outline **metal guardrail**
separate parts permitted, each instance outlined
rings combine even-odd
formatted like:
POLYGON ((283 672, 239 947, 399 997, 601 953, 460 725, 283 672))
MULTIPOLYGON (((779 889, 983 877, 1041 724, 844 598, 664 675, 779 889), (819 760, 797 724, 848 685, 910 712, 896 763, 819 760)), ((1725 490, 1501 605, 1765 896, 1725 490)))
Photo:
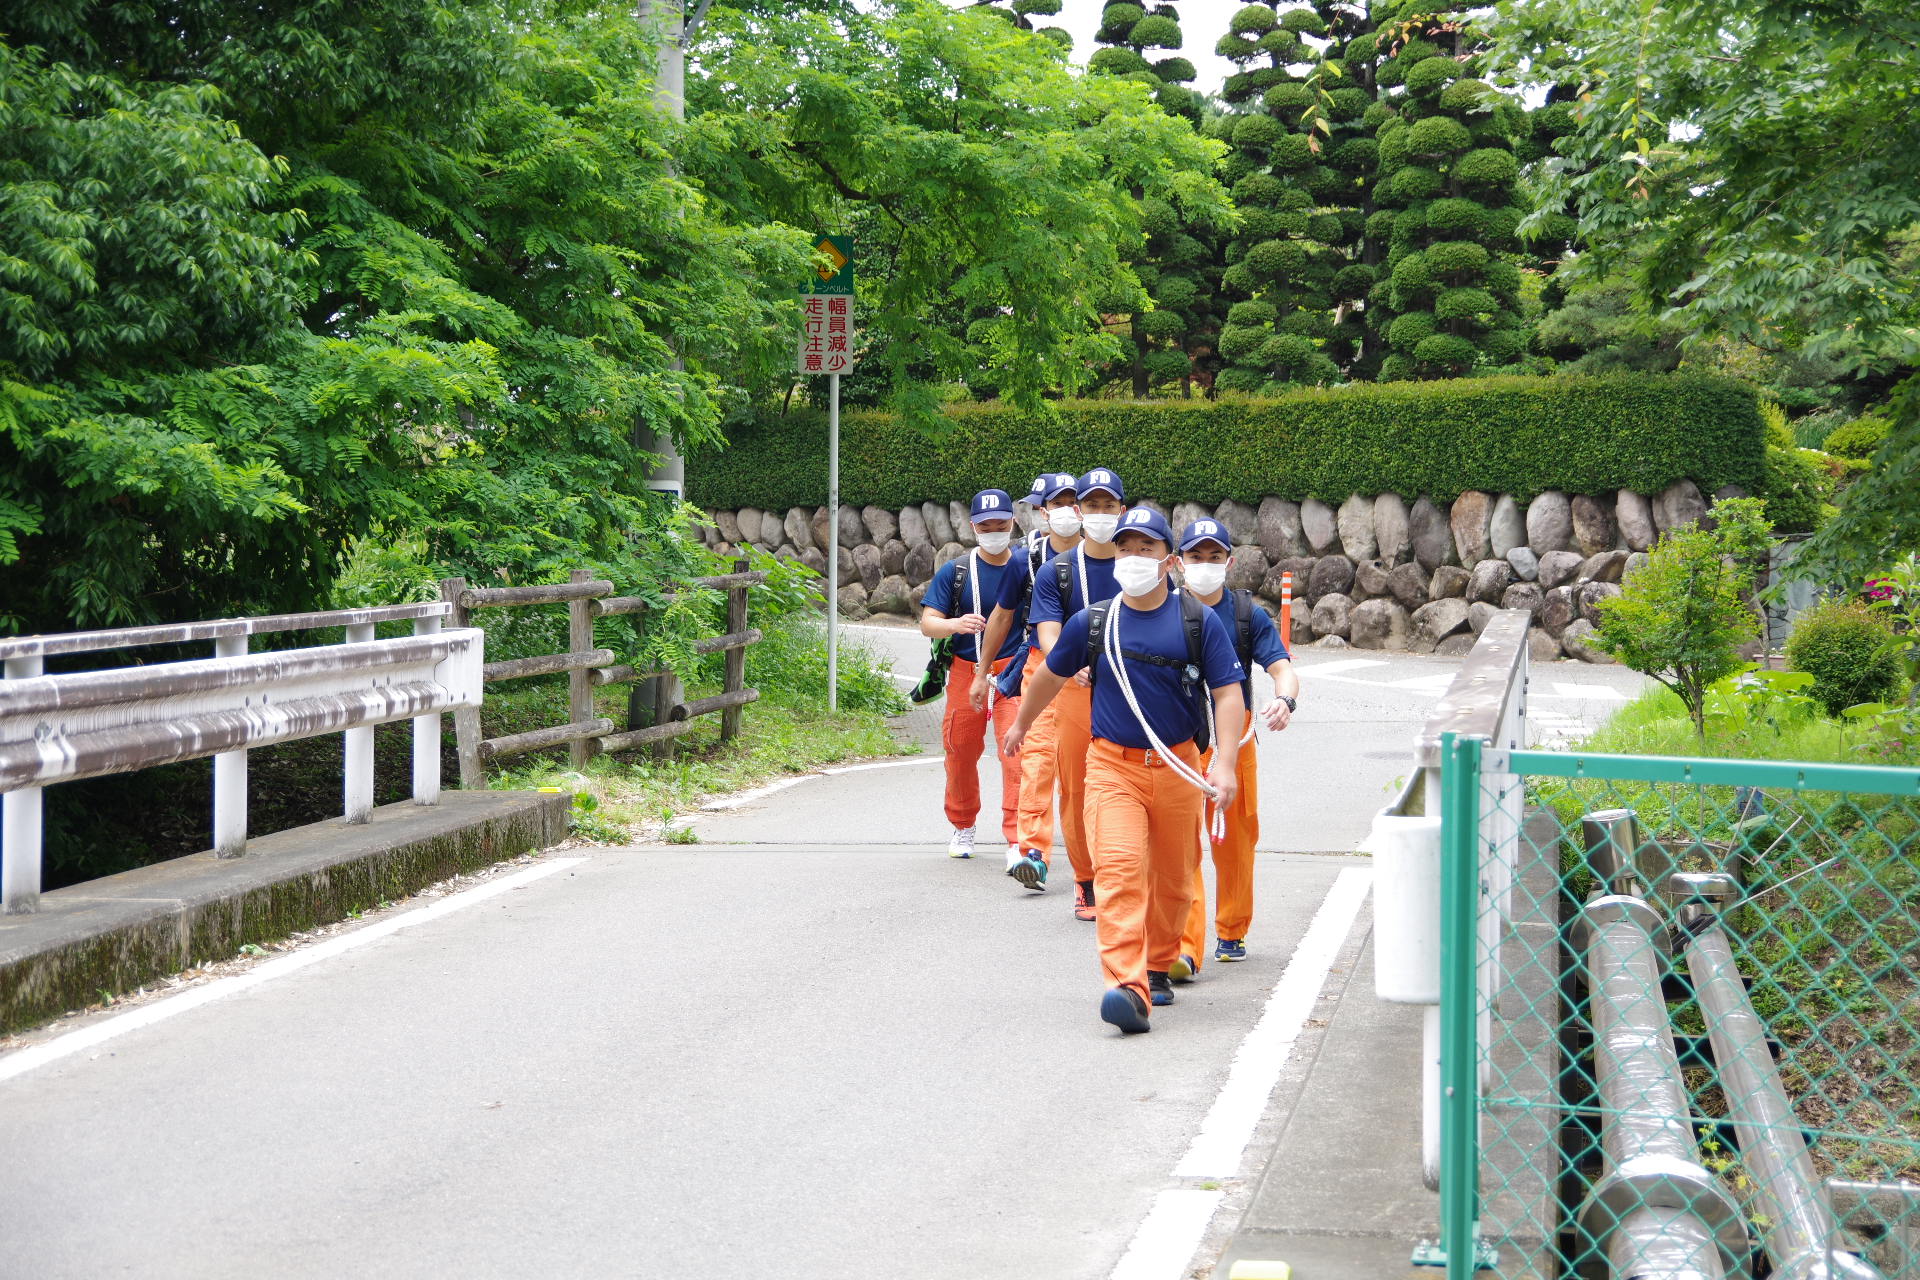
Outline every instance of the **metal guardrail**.
MULTIPOLYGON (((439 796, 439 715, 442 710, 479 704, 484 636, 475 630, 439 631, 439 610, 413 610, 410 615, 425 634, 383 641, 372 639, 373 620, 348 622, 346 644, 52 676, 20 670, 49 652, 76 653, 125 647, 130 632, 101 632, 72 637, 33 637, 39 652, 8 658, 8 679, 0 683, 0 792, 5 792, 4 835, 0 843, 0 910, 27 912, 38 906, 41 880, 43 786, 213 756, 216 853, 238 857, 246 846, 247 749, 342 731, 347 735, 342 804, 347 823, 367 822, 373 806, 373 727, 406 718, 414 721, 414 801, 433 805, 439 796)), ((223 648, 261 630, 235 628, 214 633, 223 648)), ((166 636, 134 643, 176 643, 181 628, 153 628, 166 636)))

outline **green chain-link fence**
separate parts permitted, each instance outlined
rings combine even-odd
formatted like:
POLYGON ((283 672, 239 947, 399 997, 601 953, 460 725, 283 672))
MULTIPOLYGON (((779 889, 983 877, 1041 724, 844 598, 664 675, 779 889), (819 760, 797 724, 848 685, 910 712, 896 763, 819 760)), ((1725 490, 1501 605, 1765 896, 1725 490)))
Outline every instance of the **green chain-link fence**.
POLYGON ((1495 1256, 1500 1277, 1920 1277, 1920 770, 1505 751, 1450 734, 1442 749, 1442 1239, 1450 1280, 1464 1280, 1495 1256))

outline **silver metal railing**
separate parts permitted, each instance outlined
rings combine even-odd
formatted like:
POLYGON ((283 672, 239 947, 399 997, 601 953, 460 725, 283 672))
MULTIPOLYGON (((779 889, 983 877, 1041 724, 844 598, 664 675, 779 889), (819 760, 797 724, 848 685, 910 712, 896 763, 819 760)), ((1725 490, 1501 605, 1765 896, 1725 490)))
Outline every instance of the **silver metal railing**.
POLYGON ((0 639, 0 805, 0 912, 35 910, 41 890, 42 788, 48 784, 211 755, 214 759, 213 831, 219 856, 244 854, 247 834, 247 748, 344 730, 343 810, 346 822, 366 822, 373 806, 373 726, 383 722, 413 719, 413 801, 436 804, 440 789, 440 711, 479 703, 482 635, 479 631, 440 632, 451 605, 438 602, 0 639), (207 660, 48 676, 45 658, 211 640, 215 657, 207 660), (316 630, 343 627, 345 644, 253 656, 245 653, 252 635, 316 630), (414 637, 377 642, 374 626, 385 621, 411 621, 414 637))

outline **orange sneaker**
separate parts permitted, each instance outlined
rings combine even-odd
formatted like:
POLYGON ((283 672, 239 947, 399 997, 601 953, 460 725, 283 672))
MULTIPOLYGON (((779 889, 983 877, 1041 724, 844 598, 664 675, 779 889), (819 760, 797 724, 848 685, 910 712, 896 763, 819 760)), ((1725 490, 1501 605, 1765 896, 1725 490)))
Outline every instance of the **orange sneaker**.
POLYGON ((1075 918, 1084 921, 1092 921, 1096 919, 1094 888, 1094 882, 1090 880, 1076 881, 1075 898, 1073 912, 1075 918))

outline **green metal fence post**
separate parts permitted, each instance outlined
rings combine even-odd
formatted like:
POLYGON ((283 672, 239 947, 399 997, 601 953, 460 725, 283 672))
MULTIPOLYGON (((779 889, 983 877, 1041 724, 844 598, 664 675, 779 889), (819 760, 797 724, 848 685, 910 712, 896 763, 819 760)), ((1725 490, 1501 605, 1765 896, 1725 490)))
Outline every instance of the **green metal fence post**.
POLYGON ((1440 1162, 1441 1236, 1448 1280, 1472 1280, 1478 1259, 1479 1171, 1477 952, 1478 948, 1480 740, 1449 733, 1442 738, 1441 1023, 1441 1158, 1440 1162))

